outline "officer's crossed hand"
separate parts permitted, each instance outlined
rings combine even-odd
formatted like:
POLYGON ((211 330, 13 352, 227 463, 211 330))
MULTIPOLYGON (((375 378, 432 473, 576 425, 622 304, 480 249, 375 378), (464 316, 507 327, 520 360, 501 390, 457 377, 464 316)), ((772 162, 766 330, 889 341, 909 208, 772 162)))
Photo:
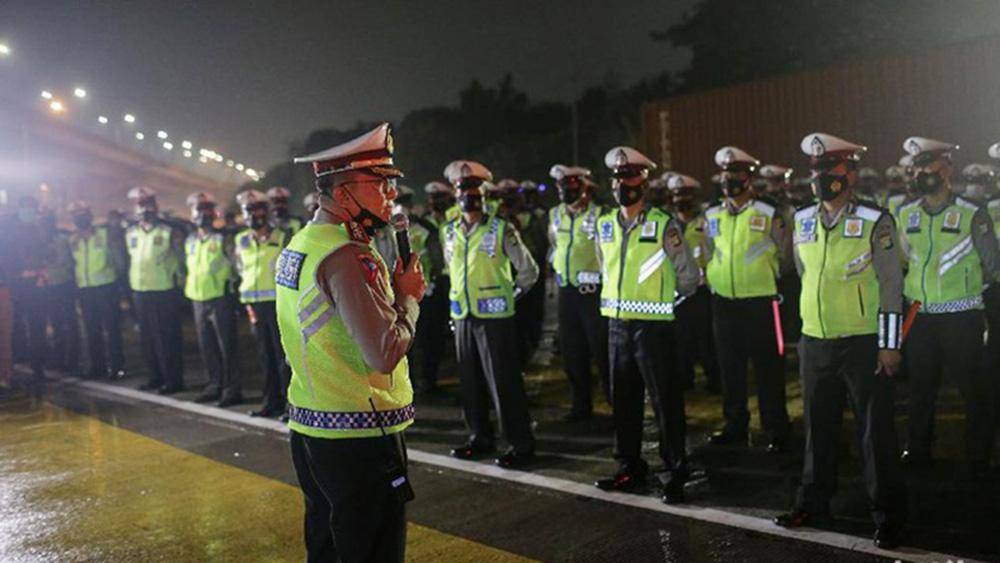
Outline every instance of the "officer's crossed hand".
POLYGON ((393 275, 394 289, 398 297, 404 295, 409 295, 419 302, 423 299, 427 287, 418 258, 417 254, 411 254, 409 264, 403 269, 402 260, 397 258, 396 264, 393 275))
POLYGON ((877 356, 877 367, 874 374, 878 375, 880 374, 888 377, 892 377, 897 373, 902 360, 902 356, 900 350, 880 349, 877 356))

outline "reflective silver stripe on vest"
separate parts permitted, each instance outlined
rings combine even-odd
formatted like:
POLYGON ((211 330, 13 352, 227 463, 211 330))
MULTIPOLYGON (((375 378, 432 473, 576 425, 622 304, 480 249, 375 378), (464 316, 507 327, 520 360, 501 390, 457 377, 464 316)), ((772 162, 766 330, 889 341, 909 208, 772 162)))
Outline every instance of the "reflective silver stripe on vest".
POLYGON ((956 300, 943 303, 934 303, 922 304, 921 308, 923 312, 931 314, 952 313, 981 309, 983 305, 983 300, 981 294, 974 297, 956 300))
MULTIPOLYGON (((323 293, 317 291, 315 296, 305 307, 301 307, 301 302, 299 308, 298 317, 300 326, 312 316, 317 311, 322 307, 325 302, 325 297, 323 293)), ((306 292, 304 292, 300 301, 306 297, 310 291, 317 286, 313 286, 306 292)))
POLYGON ((745 254, 745 263, 749 265, 766 251, 770 247, 774 246, 774 241, 770 238, 766 238, 766 239, 750 247, 745 254))
POLYGON ((640 266, 640 270, 638 278, 638 283, 640 284, 647 280, 664 262, 667 257, 665 250, 661 248, 640 266))
POLYGON ((411 404, 398 409, 383 411, 343 412, 333 412, 317 411, 289 405, 288 410, 289 421, 312 428, 331 430, 358 430, 384 428, 388 428, 408 422, 414 418, 414 408, 411 404))
POLYGON ((272 290, 252 291, 244 291, 240 292, 240 297, 249 299, 254 298, 276 298, 276 290, 272 290))
POLYGON ((674 303, 664 303, 641 301, 610 299, 601 299, 601 308, 618 310, 633 313, 659 315, 673 315, 674 303))
POLYGON ((946 253, 942 255, 939 261, 940 265, 938 269, 938 275, 942 276, 972 251, 974 247, 971 235, 963 239, 946 253))

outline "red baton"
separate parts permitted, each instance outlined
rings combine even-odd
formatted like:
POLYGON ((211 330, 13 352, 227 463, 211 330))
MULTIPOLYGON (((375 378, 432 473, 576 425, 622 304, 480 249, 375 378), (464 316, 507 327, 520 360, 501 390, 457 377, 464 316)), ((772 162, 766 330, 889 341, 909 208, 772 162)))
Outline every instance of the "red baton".
POLYGON ((773 320, 774 320, 775 332, 779 356, 784 356, 785 350, 785 344, 784 340, 778 299, 774 299, 772 302, 773 320))
POLYGON ((912 303, 908 311, 902 328, 901 335, 900 346, 905 340, 907 335, 910 330, 922 303, 918 300, 912 301, 912 303))

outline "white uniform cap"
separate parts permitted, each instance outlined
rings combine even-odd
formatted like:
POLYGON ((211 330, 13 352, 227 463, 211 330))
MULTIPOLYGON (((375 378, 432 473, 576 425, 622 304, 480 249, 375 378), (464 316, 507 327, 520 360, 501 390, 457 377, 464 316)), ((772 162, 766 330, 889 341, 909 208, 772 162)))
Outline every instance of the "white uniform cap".
POLYGON ((139 187, 135 187, 130 190, 127 195, 128 199, 135 201, 150 198, 155 198, 156 194, 154 190, 150 188, 141 186, 139 187))
POLYGON ((836 158, 843 158, 857 160, 861 153, 867 152, 867 147, 854 143, 826 133, 817 132, 809 134, 802 139, 800 146, 802 152, 814 158, 822 157, 826 156, 836 158))
POLYGON ((319 206, 319 192, 311 191, 304 197, 302 203, 304 208, 308 209, 315 206, 319 206))
POLYGON ((482 184, 486 192, 491 193, 495 193, 495 194, 500 192, 499 186, 496 184, 488 180, 484 180, 482 184))
POLYGON ((874 169, 869 167, 864 167, 858 170, 858 175, 859 179, 872 180, 879 180, 880 176, 878 172, 874 169))
POLYGON ((371 131, 352 140, 323 151, 294 159, 294 163, 312 163, 316 178, 336 173, 354 170, 365 170, 384 177, 401 177, 403 173, 395 167, 393 160, 393 143, 390 124, 383 123, 371 131))
POLYGON ((778 180, 779 179, 788 180, 791 176, 794 170, 779 165, 769 164, 760 168, 759 174, 762 178, 778 180))
POLYGON ((195 192, 190 194, 186 200, 188 207, 195 207, 202 203, 216 204, 216 200, 212 194, 205 192, 195 192))
POLYGON ((963 176, 967 177, 990 176, 994 174, 993 168, 985 164, 973 163, 965 167, 962 172, 963 176))
POLYGON ((85 201, 81 200, 77 200, 70 203, 67 207, 67 212, 71 215, 75 215, 90 210, 90 205, 85 201))
POLYGON ((676 173, 669 178, 667 185, 670 190, 693 189, 699 189, 701 186, 700 182, 691 176, 676 173))
POLYGON ((520 183, 520 189, 523 191, 538 191, 539 187, 537 183, 531 180, 522 180, 520 183))
POLYGON ((998 142, 989 147, 988 151, 988 155, 992 158, 996 159, 1000 159, 1000 142, 998 142))
POLYGON ((902 179, 906 177, 906 171, 904 166, 898 165, 894 165, 889 167, 885 171, 885 177, 888 179, 902 179))
POLYGON ((515 191, 519 189, 519 183, 512 179, 507 178, 499 180, 496 184, 496 189, 500 191, 515 191))
POLYGON ((922 137, 913 136, 908 138, 903 144, 904 150, 909 154, 915 157, 925 154, 940 155, 950 155, 951 152, 959 149, 958 145, 922 137))
POLYGON ((604 161, 607 168, 614 170, 625 168, 635 168, 647 170, 652 170, 657 168, 656 164, 639 151, 630 147, 624 146, 619 146, 613 148, 606 153, 604 161))
POLYGON ((237 203, 244 209, 251 205, 262 203, 267 204, 268 200, 265 193, 258 190, 251 189, 240 193, 236 196, 237 203))
POLYGON ((569 177, 580 176, 590 176, 591 172, 589 169, 576 166, 568 166, 560 164, 556 164, 550 169, 549 174, 551 177, 558 181, 569 177))
POLYGON ((276 186, 267 190, 266 195, 268 199, 273 201, 277 199, 281 199, 286 200, 290 197, 291 193, 287 188, 280 186, 276 186))
POLYGON ((715 162, 720 168, 725 169, 736 167, 748 168, 754 170, 761 163, 757 159, 738 147, 730 146, 719 148, 715 155, 715 162))
POLYGON ((445 178, 453 185, 457 186, 461 180, 468 179, 477 179, 483 181, 491 181, 493 176, 489 169, 480 163, 469 160, 456 160, 451 163, 445 168, 444 173, 445 178))
POLYGON ((913 164, 913 156, 908 154, 901 157, 898 162, 899 165, 905 168, 910 168, 913 164))
POLYGON ((453 192, 452 188, 446 184, 442 182, 437 181, 433 181, 428 183, 424 186, 424 194, 435 194, 439 193, 450 194, 453 192))

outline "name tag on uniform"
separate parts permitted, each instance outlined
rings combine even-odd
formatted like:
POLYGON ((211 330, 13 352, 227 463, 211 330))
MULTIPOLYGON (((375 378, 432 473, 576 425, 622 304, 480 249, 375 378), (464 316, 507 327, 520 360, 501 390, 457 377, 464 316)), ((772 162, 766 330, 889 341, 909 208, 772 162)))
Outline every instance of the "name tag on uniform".
POLYGON ((491 233, 484 234, 484 236, 480 245, 479 250, 490 255, 491 256, 495 255, 496 248, 497 242, 497 237, 496 233, 491 233))
POLYGON ((136 237, 130 237, 129 242, 129 247, 132 248, 137 248, 138 246, 138 238, 136 237))
POLYGON ((845 238, 860 238, 863 233, 863 220, 856 218, 847 218, 845 222, 843 234, 845 238))
POLYGON ((642 225, 640 233, 640 242, 651 242, 656 241, 658 230, 658 223, 654 221, 647 221, 642 225))
POLYGON ((295 290, 298 290, 301 271, 306 255, 306 254, 286 249, 280 254, 277 263, 275 277, 275 284, 295 290))
POLYGON ((153 241, 153 245, 158 246, 159 246, 163 244, 163 236, 158 234, 154 236, 153 241))
POLYGON ((593 240, 595 236, 596 232, 596 220, 593 214, 589 214, 583 219, 582 229, 586 235, 588 240, 593 240))
POLYGON ((712 237, 718 237, 720 234, 720 223, 718 218, 710 218, 708 224, 708 232, 707 236, 712 237))
POLYGON ((920 232, 921 224, 921 214, 916 211, 908 213, 906 223, 906 233, 916 233, 920 232))
POLYGON ((249 248, 251 245, 250 235, 245 235, 240 238, 240 246, 243 248, 249 248))
POLYGON ((600 224, 600 242, 613 242, 613 225, 609 220, 600 224))
POLYGON ((954 211, 945 212, 942 228, 942 232, 957 233, 960 231, 961 219, 961 213, 954 211))
POLYGON ((750 218, 750 230, 755 231, 762 232, 766 230, 767 222, 767 218, 762 215, 756 215, 750 218))

